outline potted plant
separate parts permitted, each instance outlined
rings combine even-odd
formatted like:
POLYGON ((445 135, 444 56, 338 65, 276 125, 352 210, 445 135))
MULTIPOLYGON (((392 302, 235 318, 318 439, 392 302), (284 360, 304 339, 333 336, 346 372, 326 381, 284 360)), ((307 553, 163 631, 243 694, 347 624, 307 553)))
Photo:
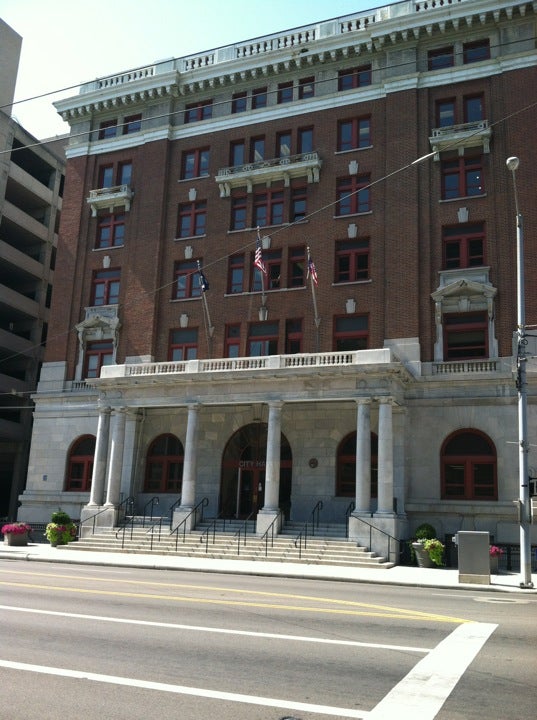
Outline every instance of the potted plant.
POLYGON ((491 545, 489 548, 490 566, 491 573, 498 573, 498 568, 499 558, 503 555, 504 551, 503 548, 499 547, 495 545, 491 545))
POLYGON ((411 546, 417 561, 418 567, 431 567, 443 565, 443 555, 445 547, 443 543, 436 537, 436 531, 434 527, 428 523, 424 523, 417 528, 411 546))
POLYGON ((77 532, 76 526, 72 521, 69 515, 63 511, 59 510, 52 514, 51 518, 51 522, 47 524, 45 532, 47 538, 52 546, 65 545, 76 538, 77 532))
POLYGON ((29 534, 32 528, 27 523, 21 522, 15 522, 13 523, 8 523, 1 528, 1 531, 4 536, 4 543, 13 546, 23 546, 28 544, 29 534))

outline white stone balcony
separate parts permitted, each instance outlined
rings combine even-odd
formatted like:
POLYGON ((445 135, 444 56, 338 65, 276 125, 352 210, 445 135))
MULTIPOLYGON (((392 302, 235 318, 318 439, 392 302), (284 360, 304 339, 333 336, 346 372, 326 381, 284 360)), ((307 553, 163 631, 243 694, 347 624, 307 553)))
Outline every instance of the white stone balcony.
POLYGON ((286 187, 290 184, 291 179, 306 177, 309 183, 319 182, 320 170, 322 163, 317 151, 304 153, 223 168, 219 169, 215 179, 219 186, 221 197, 228 197, 233 188, 246 187, 248 194, 252 192, 254 185, 264 183, 268 185, 272 182, 283 180, 286 187))
POLYGON ((103 209, 107 210, 111 213, 117 208, 124 207, 125 211, 129 212, 133 193, 129 185, 124 184, 115 186, 90 190, 90 194, 87 200, 91 207, 93 217, 96 217, 98 211, 103 209))
POLYGON ((473 122, 432 129, 432 134, 429 138, 431 149, 435 154, 434 160, 439 160, 441 152, 449 150, 457 150, 461 156, 464 152, 464 148, 483 147, 483 153, 490 153, 490 139, 492 135, 492 129, 489 125, 488 120, 482 120, 473 122))

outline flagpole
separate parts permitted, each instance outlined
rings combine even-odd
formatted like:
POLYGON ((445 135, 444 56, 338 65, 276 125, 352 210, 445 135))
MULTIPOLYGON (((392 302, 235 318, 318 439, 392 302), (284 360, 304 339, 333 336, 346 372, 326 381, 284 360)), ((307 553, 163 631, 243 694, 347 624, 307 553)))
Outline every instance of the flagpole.
POLYGON ((200 261, 197 259, 197 264, 199 276, 199 283, 201 292, 201 296, 204 309, 204 318, 207 337, 209 359, 212 355, 212 339, 215 329, 211 322, 211 319, 206 295, 206 291, 208 288, 208 284, 206 279, 202 272, 200 261))
POLYGON ((310 249, 308 245, 307 249, 307 253, 308 275, 310 276, 310 280, 314 313, 314 320, 316 328, 316 351, 319 352, 320 344, 320 334, 319 327, 321 322, 321 318, 319 317, 318 312, 315 289, 315 283, 313 275, 310 271, 310 264, 311 262, 310 249))
MULTIPOLYGON (((261 277, 262 297, 262 305, 264 308, 266 303, 265 286, 264 277, 265 273, 259 268, 258 269, 261 277)), ((259 246, 262 247, 262 243, 260 235, 260 229, 258 225, 257 230, 257 238, 259 246)))

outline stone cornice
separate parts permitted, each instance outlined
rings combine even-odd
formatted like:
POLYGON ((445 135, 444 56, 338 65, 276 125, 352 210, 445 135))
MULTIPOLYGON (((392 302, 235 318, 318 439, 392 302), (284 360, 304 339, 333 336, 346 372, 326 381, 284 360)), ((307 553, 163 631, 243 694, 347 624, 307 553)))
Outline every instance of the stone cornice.
POLYGON ((219 88, 257 81, 261 85, 271 77, 295 71, 306 71, 311 67, 352 58, 370 57, 376 53, 427 38, 483 26, 489 22, 509 21, 536 11, 537 2, 519 2, 511 0, 408 0, 398 3, 246 41, 185 57, 168 60, 96 80, 81 86, 79 95, 53 103, 65 120, 69 121, 116 109, 184 96, 215 93, 219 88))

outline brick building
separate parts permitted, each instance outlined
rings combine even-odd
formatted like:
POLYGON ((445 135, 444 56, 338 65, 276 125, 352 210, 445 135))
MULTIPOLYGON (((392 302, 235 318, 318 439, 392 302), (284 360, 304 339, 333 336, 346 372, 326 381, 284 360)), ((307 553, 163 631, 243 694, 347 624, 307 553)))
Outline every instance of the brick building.
MULTIPOLYGON (((20 516, 45 521, 58 503, 75 517, 98 516, 100 525, 116 525, 129 497, 140 510, 154 496, 178 523, 203 499, 211 516, 256 518, 259 534, 278 518, 304 521, 320 500, 325 521, 349 524, 351 537, 360 539, 372 525, 398 538, 408 538, 417 524, 431 521, 443 538, 461 529, 489 530, 497 541, 517 542, 517 394, 513 370, 517 288, 514 192, 506 158, 521 157, 517 178, 520 207, 526 221, 526 312, 528 327, 537 321, 537 295, 532 291, 537 263, 535 192, 537 174, 533 131, 537 80, 536 17, 532 3, 498 0, 462 0, 442 3, 402 2, 130 71, 81 86, 79 94, 55 104, 71 127, 56 278, 46 356, 38 389, 28 480, 20 516)), ((529 424, 531 438, 537 429, 535 339, 528 336, 529 424)))

